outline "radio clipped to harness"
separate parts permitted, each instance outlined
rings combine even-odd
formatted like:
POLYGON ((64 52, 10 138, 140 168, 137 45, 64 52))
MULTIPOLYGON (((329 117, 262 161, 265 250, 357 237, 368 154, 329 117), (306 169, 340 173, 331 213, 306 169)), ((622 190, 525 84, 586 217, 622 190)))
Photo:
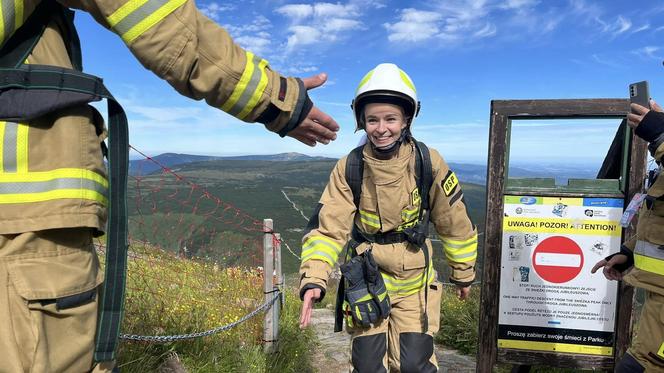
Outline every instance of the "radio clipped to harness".
MULTIPOLYGON (((354 257, 340 267, 342 276, 337 302, 337 307, 341 306, 341 313, 345 319, 348 327, 367 327, 387 317, 390 312, 390 302, 384 282, 370 249, 354 257)), ((341 319, 335 323, 335 331, 341 331, 341 319)))

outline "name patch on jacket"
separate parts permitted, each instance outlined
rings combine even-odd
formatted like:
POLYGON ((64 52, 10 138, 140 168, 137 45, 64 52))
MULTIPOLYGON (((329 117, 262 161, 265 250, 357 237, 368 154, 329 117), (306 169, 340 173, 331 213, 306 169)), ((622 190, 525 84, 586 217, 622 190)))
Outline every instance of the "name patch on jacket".
POLYGON ((445 196, 449 197, 459 185, 459 182, 455 174, 455 173, 450 170, 449 170, 447 174, 443 179, 441 183, 441 185, 443 189, 444 190, 445 196))

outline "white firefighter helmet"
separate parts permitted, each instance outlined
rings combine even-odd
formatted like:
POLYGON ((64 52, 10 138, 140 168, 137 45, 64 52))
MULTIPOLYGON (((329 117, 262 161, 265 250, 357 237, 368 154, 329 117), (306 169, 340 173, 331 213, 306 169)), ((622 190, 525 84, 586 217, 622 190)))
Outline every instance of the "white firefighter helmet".
POLYGON ((420 106, 417 96, 415 87, 409 76, 401 69, 397 65, 390 63, 382 63, 377 66, 366 74, 360 82, 355 94, 355 98, 351 104, 356 122, 356 131, 365 128, 363 114, 364 106, 369 103, 387 103, 397 105, 403 108, 405 117, 408 118, 407 129, 409 128, 412 122, 419 112, 420 106))

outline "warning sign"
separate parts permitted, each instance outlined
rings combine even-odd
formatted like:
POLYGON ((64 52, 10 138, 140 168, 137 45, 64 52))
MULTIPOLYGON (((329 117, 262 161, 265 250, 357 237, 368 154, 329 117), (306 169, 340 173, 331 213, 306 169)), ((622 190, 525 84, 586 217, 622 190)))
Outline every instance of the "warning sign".
POLYGON ((597 261, 619 250, 622 231, 619 223, 622 213, 623 201, 619 199, 601 198, 571 198, 520 196, 505 196, 502 242, 498 340, 499 347, 544 351, 549 351, 610 356, 613 352, 617 283, 608 281, 601 275, 591 275, 590 270, 597 261))
POLYGON ((559 236, 552 236, 544 240, 536 246, 532 259, 533 267, 538 275, 543 279, 549 282, 556 283, 565 283, 571 281, 581 272, 584 262, 583 252, 577 243, 567 237, 559 236))

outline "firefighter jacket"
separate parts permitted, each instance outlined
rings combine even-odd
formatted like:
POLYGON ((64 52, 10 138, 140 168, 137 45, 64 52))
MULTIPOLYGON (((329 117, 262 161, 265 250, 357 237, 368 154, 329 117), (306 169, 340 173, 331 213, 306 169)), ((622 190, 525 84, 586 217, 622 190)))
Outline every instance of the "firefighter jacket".
MULTIPOLYGON (((311 109, 312 105, 301 80, 281 76, 269 68, 267 61, 235 45, 226 31, 197 11, 194 0, 158 0, 147 2, 119 0, 61 0, 60 4, 89 12, 100 24, 116 33, 144 66, 169 83, 181 94, 197 100, 203 99, 209 104, 247 122, 261 122, 270 130, 283 136, 298 125, 311 109)), ((0 234, 7 234, 67 227, 92 227, 102 232, 105 226, 108 183, 100 145, 105 136, 101 116, 90 106, 84 105, 45 115, 30 123, 0 122, 0 234)), ((70 41, 62 23, 54 18, 48 25, 25 63, 72 68, 72 62, 67 52, 70 41)), ((5 44, 39 4, 39 0, 3 1, 0 14, 3 25, 0 29, 0 45, 5 44)))
MULTIPOLYGON (((370 144, 364 145, 363 154, 365 166, 359 208, 355 206, 352 192, 345 178, 346 156, 337 162, 303 238, 300 273, 300 294, 310 287, 318 287, 325 291, 330 273, 342 253, 354 225, 363 232, 371 234, 393 232, 398 232, 417 223, 421 201, 415 178, 415 154, 413 142, 407 142, 401 146, 397 157, 387 160, 379 160, 372 156, 370 144)), ((456 177, 438 152, 430 148, 433 182, 430 192, 430 220, 441 239, 444 251, 452 271, 450 280, 461 285, 470 285, 476 276, 474 267, 477 255, 477 233, 467 214, 460 185, 456 177)), ((365 243, 355 248, 359 254, 370 247, 383 276, 388 292, 391 296, 412 294, 420 290, 425 282, 430 283, 434 280, 435 271, 429 270, 429 279, 424 279, 425 256, 420 248, 406 242, 391 244, 365 243)), ((431 253, 431 241, 427 239, 426 245, 431 253)))
MULTIPOLYGON (((647 196, 639 211, 636 235, 622 246, 633 252, 634 267, 625 275, 624 280, 633 286, 642 288, 660 295, 664 296, 664 177, 660 174, 647 191, 647 196)), ((664 114, 650 110, 636 129, 636 134, 650 143, 649 147, 651 154, 660 165, 660 172, 662 168, 661 163, 664 153, 664 114)))

